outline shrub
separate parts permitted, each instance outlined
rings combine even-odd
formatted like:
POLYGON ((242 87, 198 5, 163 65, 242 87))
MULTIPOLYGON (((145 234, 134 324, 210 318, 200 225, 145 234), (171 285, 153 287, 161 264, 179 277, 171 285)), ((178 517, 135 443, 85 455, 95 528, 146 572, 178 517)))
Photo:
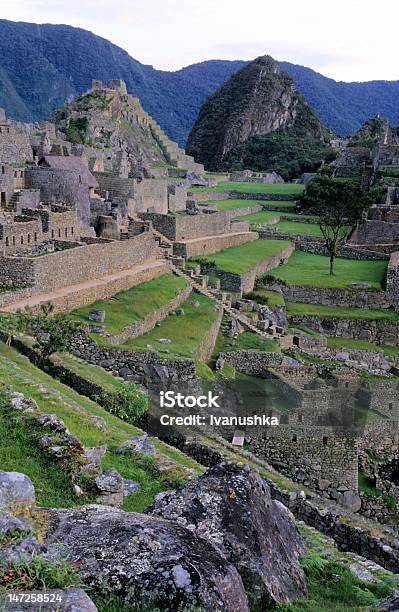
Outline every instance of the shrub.
POLYGON ((130 383, 117 385, 112 391, 104 391, 98 399, 105 409, 110 413, 125 421, 135 422, 148 408, 148 396, 141 391, 135 383, 129 382, 130 383))

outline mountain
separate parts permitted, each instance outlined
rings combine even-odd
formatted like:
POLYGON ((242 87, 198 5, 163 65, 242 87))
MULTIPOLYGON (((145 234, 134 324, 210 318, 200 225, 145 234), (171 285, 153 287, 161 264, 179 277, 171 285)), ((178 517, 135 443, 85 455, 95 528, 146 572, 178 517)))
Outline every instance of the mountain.
POLYGON ((275 170, 287 178, 293 178, 302 172, 315 170, 324 158, 321 149, 327 154, 330 135, 328 131, 297 89, 293 80, 289 75, 281 71, 279 64, 269 56, 263 56, 254 60, 233 75, 212 95, 204 103, 188 139, 187 152, 204 165, 207 169, 217 171, 229 169, 275 170))
MULTIPOLYGON (((159 123, 172 139, 184 145, 202 103, 228 78, 248 62, 214 60, 192 65, 175 72, 160 71, 137 61, 121 48, 86 30, 65 25, 37 24, 0 20, 0 103, 11 117, 25 121, 48 118, 67 99, 82 93, 88 89, 93 78, 107 82, 115 77, 125 79, 129 91, 139 97, 144 107, 159 123)), ((294 79, 300 91, 330 129, 341 134, 352 133, 362 125, 366 119, 378 113, 385 116, 392 124, 399 124, 399 82, 375 81, 368 83, 339 83, 307 68, 283 62, 282 66, 294 79)))

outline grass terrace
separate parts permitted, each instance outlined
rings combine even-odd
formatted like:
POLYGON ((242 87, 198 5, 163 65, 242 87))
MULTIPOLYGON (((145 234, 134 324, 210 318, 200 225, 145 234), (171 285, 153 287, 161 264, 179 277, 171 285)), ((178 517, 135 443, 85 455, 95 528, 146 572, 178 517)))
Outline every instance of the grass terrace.
POLYGON ((134 323, 136 321, 142 319, 147 315, 166 304, 176 297, 177 291, 186 287, 188 283, 187 279, 171 274, 165 274, 150 281, 137 285, 126 291, 121 292, 106 300, 100 300, 92 304, 74 311, 73 316, 77 318, 85 324, 91 323, 88 316, 90 310, 95 309, 104 310, 106 315, 103 325, 106 332, 114 334, 121 332, 123 328, 134 323))
MULTIPOLYGON (((274 211, 264 210, 258 212, 240 216, 235 219, 240 220, 246 220, 250 222, 250 223, 262 225, 262 223, 266 223, 277 216, 278 217, 288 217, 293 220, 300 218, 311 220, 317 220, 313 215, 303 215, 298 213, 288 212, 274 211)), ((285 222, 287 221, 280 221, 279 224, 285 222)), ((302 223, 301 225, 306 225, 302 223)))
POLYGON ((260 304, 266 305, 272 308, 275 307, 285 307, 285 302, 284 297, 280 292, 263 289, 254 289, 253 291, 243 296, 247 299, 251 299, 258 302, 260 304))
POLYGON ((317 316, 327 318, 333 318, 355 320, 370 320, 375 321, 382 320, 399 321, 399 315, 394 310, 390 309, 353 308, 347 307, 332 306, 291 302, 287 302, 286 306, 288 315, 304 315, 317 316))
POLYGON ((289 246, 290 242, 281 240, 256 240, 236 247, 231 247, 208 256, 205 259, 210 262, 215 262, 217 268, 223 271, 239 274, 243 274, 247 272, 259 262, 264 260, 273 255, 275 255, 285 248, 289 246))
MULTIPOLYGON (((141 511, 151 502, 157 493, 171 487, 167 474, 158 471, 155 464, 142 455, 135 457, 117 454, 116 450, 122 442, 130 437, 144 434, 141 430, 109 413, 97 404, 54 379, 31 364, 28 359, 0 341, 0 390, 6 388, 19 392, 36 401, 40 412, 47 413, 54 413, 63 420, 71 433, 79 438, 85 447, 92 447, 107 444, 108 448, 102 462, 102 468, 118 470, 123 477, 133 479, 141 485, 140 491, 125 498, 123 509, 131 511, 141 511), (99 416, 106 420, 108 431, 104 431, 95 426, 91 420, 91 416, 99 416)), ((53 507, 68 507, 89 502, 85 497, 78 498, 73 494, 72 486, 65 473, 42 450, 30 431, 5 413, 0 407, 0 432, 3 442, 0 446, 0 464, 5 471, 20 471, 28 475, 32 480, 36 489, 38 505, 53 507)), ((159 452, 177 462, 182 468, 191 467, 197 472, 203 471, 196 463, 182 453, 171 449, 155 438, 153 442, 159 452)), ((184 477, 184 471, 180 471, 180 477, 184 477)))
MULTIPOLYGON (((248 206, 252 206, 263 205, 263 202, 258 200, 233 199, 232 199, 228 199, 224 200, 211 200, 206 202, 206 205, 209 205, 218 209, 218 211, 226 211, 238 208, 247 208, 248 206)), ((204 202, 200 204, 205 204, 204 202)))
POLYGON ((235 191, 243 193, 280 194, 294 194, 294 195, 302 193, 304 186, 303 184, 289 183, 272 184, 222 181, 216 187, 198 187, 190 188, 190 191, 195 192, 212 192, 235 191))
POLYGON ((295 251, 289 259, 288 263, 271 270, 268 275, 287 284, 326 288, 347 288, 351 283, 367 282, 373 290, 381 290, 387 270, 387 261, 360 261, 341 258, 336 258, 336 273, 332 277, 329 273, 329 257, 298 251, 295 251))
POLYGON ((385 356, 390 357, 399 357, 399 347, 395 347, 386 345, 378 345, 372 344, 365 340, 353 339, 337 337, 327 337, 327 343, 328 347, 332 349, 348 349, 371 350, 382 350, 385 356))
POLYGON ((291 221, 284 221, 277 222, 277 224, 270 226, 270 227, 274 228, 282 233, 286 234, 301 235, 318 236, 322 236, 322 233, 318 224, 303 223, 299 222, 291 221))
POLYGON ((139 337, 130 339, 121 347, 133 350, 149 350, 149 346, 159 350, 165 350, 165 358, 196 358, 198 350, 205 335, 217 318, 218 313, 215 309, 215 302, 202 294, 192 292, 188 299, 181 305, 185 315, 177 315, 173 312, 149 332, 139 337), (161 343, 158 339, 169 339, 171 343, 161 343), (194 305, 199 302, 199 306, 194 305))
POLYGON ((264 339, 254 332, 246 331, 233 338, 219 334, 215 348, 215 353, 236 351, 241 350, 251 350, 249 349, 265 352, 280 352, 280 346, 274 339, 264 339))

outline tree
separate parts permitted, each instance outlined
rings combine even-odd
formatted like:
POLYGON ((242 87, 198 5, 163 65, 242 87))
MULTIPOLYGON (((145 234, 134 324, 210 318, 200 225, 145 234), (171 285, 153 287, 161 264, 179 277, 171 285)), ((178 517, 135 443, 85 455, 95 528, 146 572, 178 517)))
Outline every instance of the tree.
POLYGON ((318 176, 307 184, 300 200, 300 206, 306 212, 316 214, 319 218, 319 226, 325 241, 325 245, 330 257, 330 274, 335 275, 335 259, 337 255, 337 248, 340 242, 344 241, 350 230, 354 228, 361 219, 364 213, 372 205, 372 198, 358 183, 350 180, 340 181, 324 176, 318 176))
POLYGON ((60 313, 54 314, 54 308, 51 303, 41 304, 39 311, 35 313, 28 309, 18 313, 18 329, 24 333, 33 337, 35 340, 34 348, 38 351, 42 366, 53 353, 67 350, 73 338, 81 328, 81 323, 73 320, 65 313, 60 313))
POLYGON ((6 338, 6 343, 8 346, 11 345, 13 335, 20 330, 20 318, 18 313, 2 313, 0 316, 0 331, 6 338))

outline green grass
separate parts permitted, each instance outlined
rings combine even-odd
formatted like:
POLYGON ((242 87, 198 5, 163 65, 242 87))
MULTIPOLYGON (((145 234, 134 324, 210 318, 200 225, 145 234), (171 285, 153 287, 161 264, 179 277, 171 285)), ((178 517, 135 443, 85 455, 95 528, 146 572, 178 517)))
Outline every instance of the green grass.
POLYGON ((282 184, 274 184, 254 183, 238 182, 224 181, 213 187, 205 187, 191 188, 190 191, 197 192, 212 192, 235 191, 243 193, 280 194, 299 194, 304 190, 304 185, 292 183, 282 184))
POLYGON ((215 262, 218 269, 227 272, 240 274, 244 274, 261 261, 280 252, 290 244, 288 241, 276 240, 256 240, 236 247, 231 247, 213 254, 206 258, 210 262, 215 262))
POLYGON ((307 599, 297 600, 290 604, 276 606, 277 610, 288 612, 349 612, 373 610, 380 600, 389 596, 397 584, 396 578, 388 573, 384 574, 378 582, 370 583, 360 580, 349 568, 344 562, 329 557, 319 552, 312 551, 300 561, 306 575, 309 590, 307 599))
POLYGON ((253 200, 237 199, 227 199, 225 200, 216 200, 207 202, 207 204, 216 207, 220 211, 226 211, 238 208, 246 208, 250 206, 256 206, 263 205, 262 201, 253 200))
POLYGON ((336 258, 335 275, 331 276, 329 273, 329 258, 325 256, 317 255, 299 251, 295 251, 289 259, 288 263, 278 267, 268 273, 277 280, 281 280, 288 284, 325 288, 344 288, 353 283, 364 282, 369 283, 371 288, 381 290, 387 267, 387 261, 360 261, 341 258, 336 258))
POLYGON ((284 296, 280 293, 276 291, 272 291, 263 289, 256 289, 243 297, 247 299, 251 299, 257 301, 258 303, 266 305, 272 308, 275 307, 283 307, 285 304, 284 296))
POLYGON ((107 333, 117 334, 125 327, 143 318, 150 313, 166 304, 174 298, 178 290, 186 287, 188 283, 187 279, 171 274, 165 274, 148 282, 137 285, 126 291, 121 292, 109 299, 97 301, 95 303, 74 311, 72 315, 86 324, 90 322, 88 316, 90 310, 95 309, 105 310, 106 317, 103 325, 107 333))
POLYGON ((399 315, 394 310, 390 309, 353 308, 349 307, 330 306, 318 304, 310 304, 291 302, 287 302, 286 306, 288 315, 304 315, 326 317, 355 320, 399 320, 399 315))
POLYGON ((399 357, 399 347, 394 347, 386 345, 380 345, 372 344, 365 340, 354 339, 335 337, 327 337, 327 343, 328 347, 332 349, 348 349, 371 350, 382 350, 385 356, 395 357, 399 357))
MULTIPOLYGON (((71 433, 79 438, 85 447, 92 447, 107 444, 108 448, 102 462, 103 469, 117 469, 123 477, 135 480, 141 487, 140 491, 125 498, 124 509, 140 511, 150 503, 156 493, 171 487, 168 472, 160 473, 152 466, 148 466, 140 455, 134 457, 121 455, 116 452, 121 443, 130 437, 143 434, 140 430, 128 423, 110 414, 97 404, 54 379, 31 364, 28 359, 13 349, 0 342, 0 377, 1 385, 8 386, 14 391, 20 392, 36 401, 40 412, 45 413, 54 413, 63 420, 71 433), (104 431, 95 426, 89 418, 94 415, 104 418, 109 430, 104 431)), ((72 494, 71 483, 67 481, 67 475, 62 473, 53 462, 49 462, 33 439, 30 432, 14 423, 9 419, 0 419, 0 433, 2 440, 0 447, 0 464, 5 471, 21 471, 31 478, 36 488, 38 504, 46 506, 70 506, 88 502, 83 498, 76 498, 72 494)), ((191 467, 197 472, 202 470, 197 464, 185 455, 171 449, 156 439, 152 441, 160 453, 177 461, 181 468, 191 467)), ((181 469, 181 476, 185 476, 185 470, 181 469)))
POLYGON ((297 235, 299 234, 314 236, 322 236, 322 233, 318 224, 303 223, 299 222, 291 221, 281 221, 271 227, 278 229, 281 233, 297 235))
POLYGON ((297 201, 293 200, 281 200, 275 201, 277 200, 261 200, 262 206, 263 206, 267 208, 270 207, 281 207, 289 209, 290 208, 294 208, 298 205, 297 201))
POLYGON ((142 336, 136 338, 132 338, 122 345, 125 348, 136 350, 148 350, 147 345, 151 345, 156 349, 166 349, 170 353, 165 353, 165 357, 181 357, 196 358, 198 350, 203 339, 212 324, 217 318, 218 314, 215 310, 215 302, 204 295, 192 292, 188 299, 182 305, 185 314, 182 316, 172 316, 170 315, 163 320, 160 325, 142 336), (159 342, 158 339, 170 339, 171 343, 164 344, 159 342), (193 302, 199 302, 199 307, 194 307, 193 302))
POLYGON ((265 339, 253 332, 247 331, 240 334, 236 337, 232 338, 219 334, 215 350, 216 353, 251 349, 264 352, 280 352, 280 348, 277 342, 271 339, 269 340, 265 339))
POLYGON ((120 382, 117 378, 99 366, 92 365, 68 353, 59 354, 53 355, 51 359, 56 364, 63 365, 71 371, 100 386, 107 391, 111 391, 115 389, 119 386, 120 382))
MULTIPOLYGON (((303 215, 297 212, 288 212, 274 211, 265 210, 254 213, 237 217, 238 220, 246 220, 252 223, 261 224, 267 222, 276 217, 282 217, 280 216, 288 217, 293 220, 300 218, 316 220, 316 218, 312 215, 303 215)), ((301 223, 302 226, 306 224, 301 223)), ((281 223, 285 222, 284 219, 281 223)))

